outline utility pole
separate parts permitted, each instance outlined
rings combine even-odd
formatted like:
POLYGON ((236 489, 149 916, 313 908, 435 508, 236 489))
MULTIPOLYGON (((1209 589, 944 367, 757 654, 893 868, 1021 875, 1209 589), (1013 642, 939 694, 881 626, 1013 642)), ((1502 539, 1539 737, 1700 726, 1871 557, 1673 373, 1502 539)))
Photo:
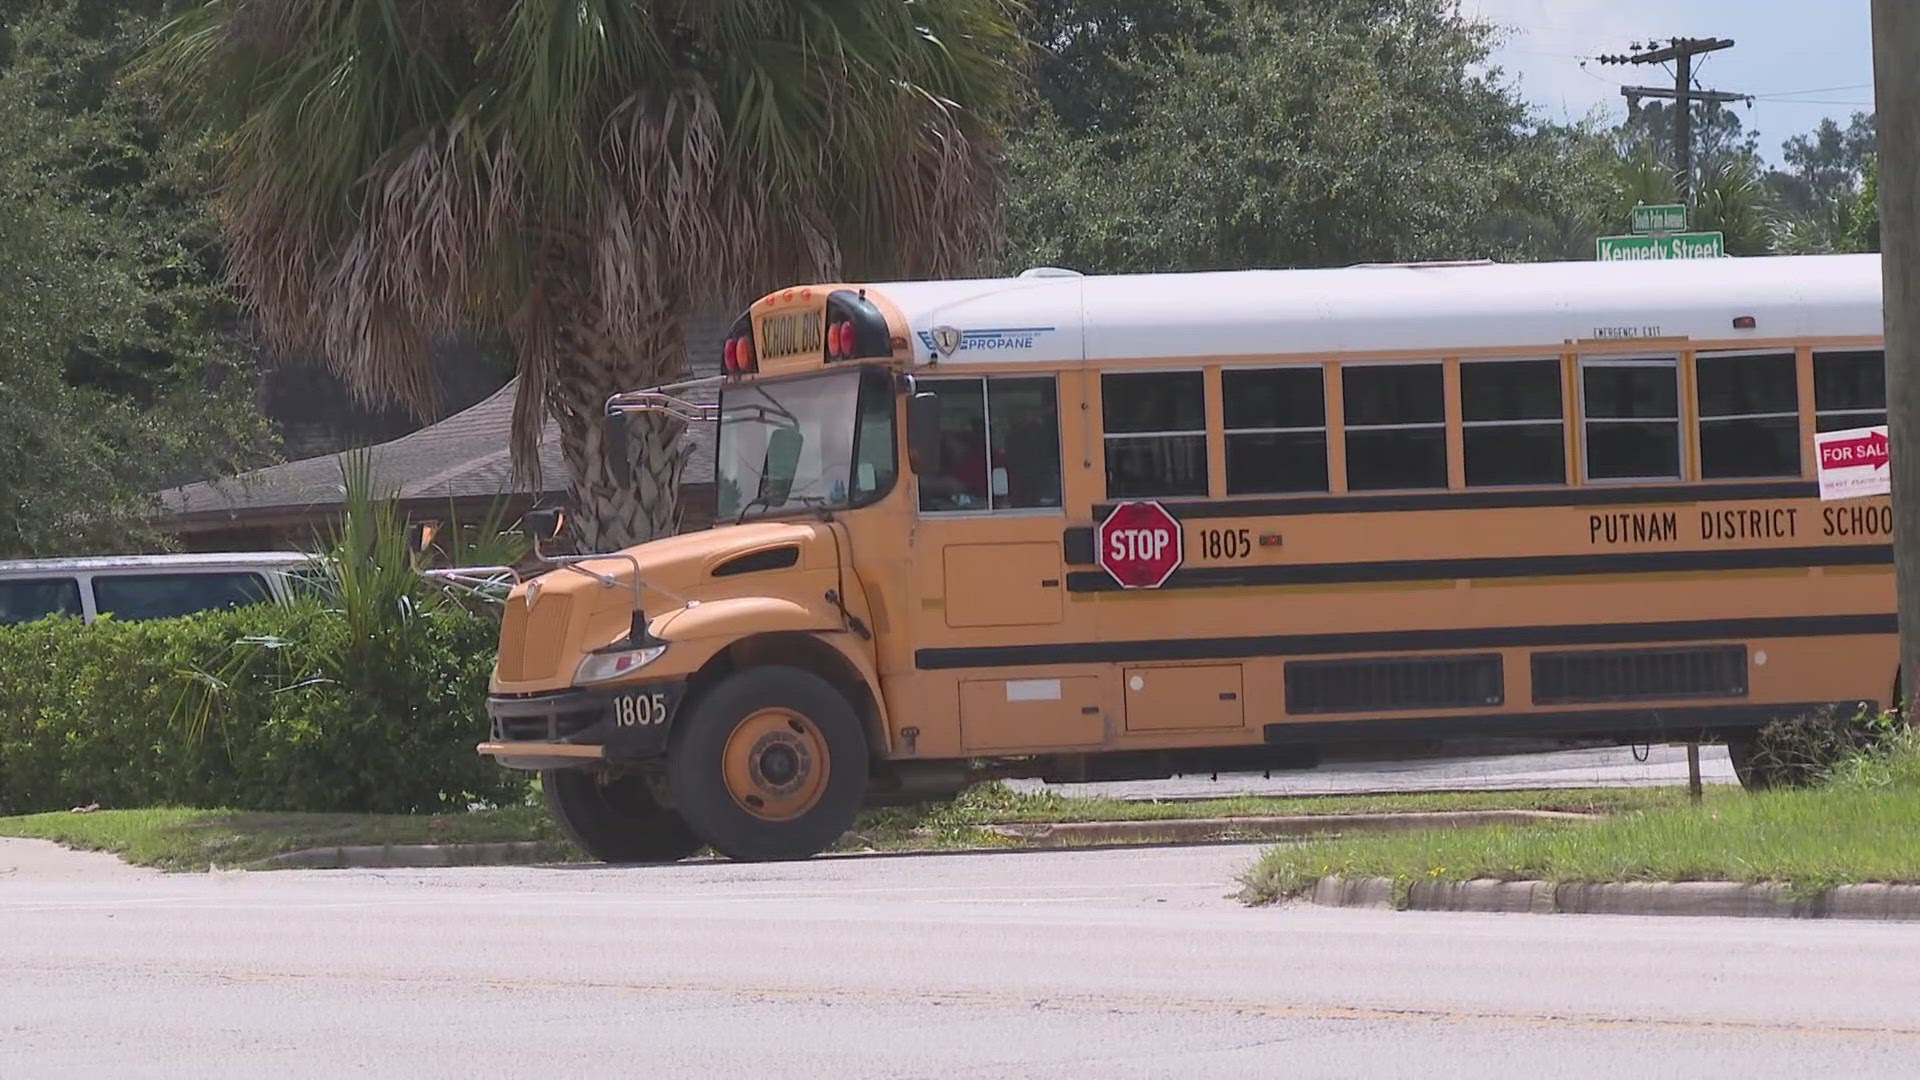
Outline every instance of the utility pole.
POLYGON ((1872 0, 1872 24, 1876 98, 1885 346, 1897 605, 1900 640, 1902 708, 1916 699, 1920 678, 1920 61, 1920 7, 1907 0, 1872 0))
POLYGON ((1675 63, 1675 86, 1670 90, 1659 87, 1622 87, 1621 93, 1636 107, 1640 98, 1673 99, 1673 136, 1676 165, 1676 188, 1681 205, 1690 206, 1693 150, 1691 104, 1695 100, 1716 103, 1752 100, 1751 96, 1710 90, 1697 90, 1692 87, 1693 57, 1732 47, 1736 43, 1730 39, 1673 38, 1662 48, 1650 42, 1644 49, 1637 45, 1626 55, 1602 55, 1596 59, 1605 64, 1632 64, 1675 63))

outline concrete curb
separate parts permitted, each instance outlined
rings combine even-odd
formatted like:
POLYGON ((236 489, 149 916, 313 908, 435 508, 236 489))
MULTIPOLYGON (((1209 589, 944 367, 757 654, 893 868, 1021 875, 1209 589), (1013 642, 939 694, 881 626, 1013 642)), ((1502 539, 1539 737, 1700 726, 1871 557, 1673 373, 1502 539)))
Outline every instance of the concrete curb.
POLYGON ((1036 846, 1064 846, 1162 841, 1194 841, 1227 838, 1277 838, 1338 835, 1351 832, 1387 832, 1529 824, 1596 821, 1601 816, 1547 811, 1493 810, 1448 812, 1177 819, 1132 821, 1059 823, 1008 823, 980 826, 988 832, 1036 846))
POLYGON ((1395 882, 1388 878, 1347 878, 1332 876, 1317 880, 1308 898, 1312 903, 1325 906, 1415 910, 1553 914, 1603 914, 1659 916, 1818 918, 1890 921, 1920 921, 1920 884, 1859 884, 1835 886, 1814 895, 1796 897, 1788 885, 1713 881, 1556 884, 1542 881, 1416 881, 1406 887, 1404 904, 1395 903, 1395 882))
POLYGON ((264 867, 276 869, 419 868, 491 865, 522 865, 535 863, 564 861, 570 851, 564 843, 543 841, 515 841, 487 843, 351 846, 304 849, 272 856, 262 861, 264 867))

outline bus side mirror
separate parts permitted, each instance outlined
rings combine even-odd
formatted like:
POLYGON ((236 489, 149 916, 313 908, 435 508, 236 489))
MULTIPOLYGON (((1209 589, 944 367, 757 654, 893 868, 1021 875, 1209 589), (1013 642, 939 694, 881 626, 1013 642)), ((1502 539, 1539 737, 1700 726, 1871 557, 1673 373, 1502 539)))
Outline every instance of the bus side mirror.
POLYGON ((609 474, 620 487, 630 487, 632 483, 632 465, 629 455, 629 444, 626 413, 621 410, 607 413, 603 420, 603 452, 609 474))
POLYGON ((522 529, 535 546, 556 539, 565 526, 565 516, 563 511, 557 508, 545 508, 528 511, 522 518, 522 529))
POLYGON ((941 468, 942 446, 938 394, 929 391, 913 393, 908 400, 908 443, 910 466, 916 474, 937 473, 941 468))
POLYGON ((417 522, 409 526, 407 536, 407 548, 410 555, 419 558, 430 550, 438 531, 436 524, 425 522, 417 522))
POLYGON ((780 428, 770 433, 756 500, 771 507, 784 504, 791 494, 804 441, 800 431, 789 428, 780 428))

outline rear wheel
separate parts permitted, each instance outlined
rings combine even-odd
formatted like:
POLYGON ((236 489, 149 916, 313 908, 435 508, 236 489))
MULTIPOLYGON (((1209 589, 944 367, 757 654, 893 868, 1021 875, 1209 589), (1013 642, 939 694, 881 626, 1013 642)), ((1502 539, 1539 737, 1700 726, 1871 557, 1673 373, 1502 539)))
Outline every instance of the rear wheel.
POLYGON ((1781 786, 1782 779, 1777 770, 1760 750, 1757 732, 1744 735, 1730 736, 1726 743, 1729 758, 1738 779, 1743 788, 1749 791, 1765 790, 1781 786))
POLYGON ((677 722, 667 770, 675 801, 696 835, 724 856, 745 861, 805 858, 834 844, 852 823, 866 789, 867 745, 860 721, 845 698, 822 678, 797 668, 771 666, 746 670, 725 679, 697 701, 689 714, 677 722))
POLYGON ((644 777, 633 775, 606 778, 584 769, 543 770, 540 782, 548 804, 563 831, 588 854, 601 861, 617 863, 677 861, 698 851, 703 845, 679 814, 658 804, 644 777))

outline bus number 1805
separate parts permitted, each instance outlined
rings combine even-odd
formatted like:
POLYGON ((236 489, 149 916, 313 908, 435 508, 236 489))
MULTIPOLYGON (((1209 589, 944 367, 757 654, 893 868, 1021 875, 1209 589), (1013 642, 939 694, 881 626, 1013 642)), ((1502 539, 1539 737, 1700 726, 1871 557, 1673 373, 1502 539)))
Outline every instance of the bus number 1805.
POLYGON ((1245 559, 1253 552, 1249 528, 1236 529, 1201 529, 1201 545, 1203 557, 1217 559, 1245 559))

